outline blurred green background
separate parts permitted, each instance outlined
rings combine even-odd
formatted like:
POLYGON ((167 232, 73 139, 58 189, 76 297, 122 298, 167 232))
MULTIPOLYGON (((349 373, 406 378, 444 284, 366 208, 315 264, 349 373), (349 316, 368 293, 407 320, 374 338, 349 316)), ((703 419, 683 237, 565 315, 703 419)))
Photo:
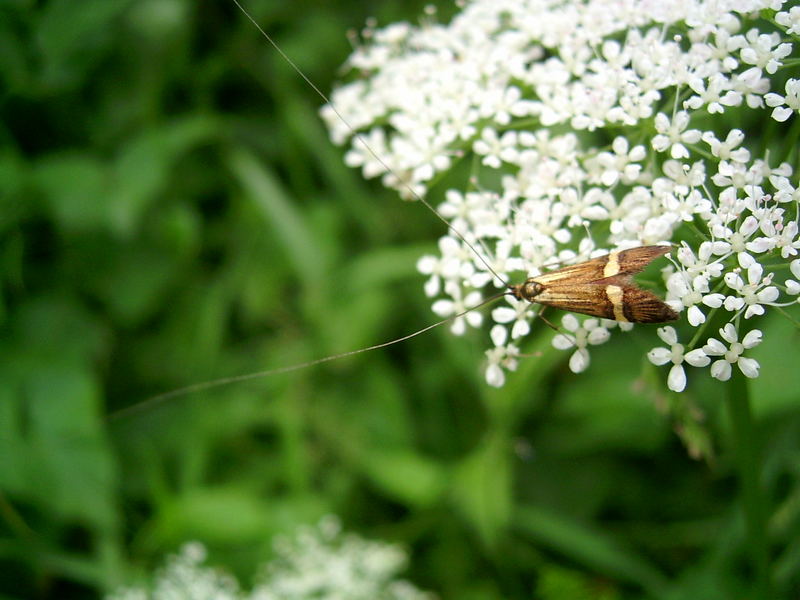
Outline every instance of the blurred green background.
MULTIPOLYGON (((577 377, 566 370, 567 354, 549 349, 549 329, 524 349, 543 356, 525 361, 503 390, 489 390, 480 365, 489 338, 484 331, 456 339, 444 328, 388 349, 285 375, 193 393, 113 419, 114 413, 159 393, 206 380, 287 365, 396 338, 435 321, 414 264, 421 254, 434 251, 443 226, 419 205, 396 200, 342 165, 317 116, 320 101, 229 0, 3 0, 0 4, 0 328, 0 596, 12 598, 91 598, 150 570, 187 539, 207 543, 214 561, 247 578, 269 555, 273 535, 335 512, 349 530, 406 545, 413 558, 408 578, 448 599, 544 598, 742 598, 753 577, 734 453, 726 419, 726 386, 699 376, 691 392, 679 397, 664 392, 665 373, 645 363, 644 352, 658 343, 652 330, 597 349, 589 372, 577 377)), ((750 387, 757 420, 752 441, 759 458, 757 503, 766 521, 775 598, 800 595, 798 372, 780 353, 798 341, 785 320, 773 320, 758 351, 764 375, 750 387)), ((384 24, 420 15, 423 2, 287 2, 248 0, 246 8, 321 89, 329 91, 349 50, 346 32, 373 17, 384 24)))

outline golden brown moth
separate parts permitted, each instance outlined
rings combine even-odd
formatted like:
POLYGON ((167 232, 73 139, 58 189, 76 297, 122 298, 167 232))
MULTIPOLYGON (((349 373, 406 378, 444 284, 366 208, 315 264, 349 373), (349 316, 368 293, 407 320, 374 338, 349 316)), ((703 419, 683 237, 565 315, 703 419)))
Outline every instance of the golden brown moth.
POLYGON ((573 312, 611 319, 622 322, 645 323, 661 323, 678 319, 679 315, 654 294, 637 287, 631 276, 639 272, 655 259, 669 252, 671 246, 645 246, 626 250, 612 252, 606 255, 529 278, 524 283, 510 286, 511 293, 518 299, 573 312))

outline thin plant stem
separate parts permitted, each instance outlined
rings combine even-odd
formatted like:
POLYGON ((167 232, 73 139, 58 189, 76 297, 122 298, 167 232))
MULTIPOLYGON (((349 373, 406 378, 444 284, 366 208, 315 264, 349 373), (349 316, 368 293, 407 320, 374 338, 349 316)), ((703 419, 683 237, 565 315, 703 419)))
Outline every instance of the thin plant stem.
POLYGON ((761 483, 760 472, 760 462, 761 446, 758 432, 754 422, 749 394, 749 381, 734 365, 732 377, 728 383, 728 406, 732 423, 733 447, 735 452, 746 527, 747 544, 751 562, 754 599, 767 600, 771 598, 770 592, 766 508, 766 501, 761 483))

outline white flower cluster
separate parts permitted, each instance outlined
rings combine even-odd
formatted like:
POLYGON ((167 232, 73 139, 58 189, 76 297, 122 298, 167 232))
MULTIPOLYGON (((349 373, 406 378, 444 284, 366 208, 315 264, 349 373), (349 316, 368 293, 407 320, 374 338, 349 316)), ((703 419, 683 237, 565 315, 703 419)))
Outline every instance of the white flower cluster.
POLYGON ((166 565, 155 573, 153 580, 148 586, 122 588, 107 596, 105 600, 171 600, 177 598, 228 600, 240 600, 244 597, 235 578, 231 575, 203 565, 207 554, 205 547, 200 542, 191 542, 184 545, 178 554, 168 557, 166 565))
POLYGON ((289 598, 299 600, 336 600, 345 598, 355 600, 432 600, 434 596, 419 590, 408 581, 396 579, 397 573, 405 567, 407 560, 406 552, 396 545, 366 540, 354 534, 343 534, 338 518, 329 515, 314 527, 300 528, 293 536, 280 539, 274 544, 275 558, 267 566, 263 574, 263 582, 254 589, 251 600, 283 600, 289 598))
MULTIPOLYGON (((477 304, 490 284, 498 288, 563 264, 634 246, 682 242, 664 273, 668 302, 695 331, 687 348, 680 344, 674 327, 658 330, 668 346, 649 353, 653 364, 673 363, 667 385, 678 392, 687 384, 681 363, 711 367, 712 377, 727 379, 735 362, 748 377, 758 375, 758 365, 740 354, 762 340, 750 321, 772 308, 797 303, 800 285, 797 176, 781 156, 796 158, 800 93, 797 50, 791 40, 800 33, 800 8, 784 8, 784 0, 580 0, 473 0, 449 24, 397 25, 365 32, 369 41, 348 59, 355 80, 338 89, 322 112, 335 142, 351 144, 345 161, 408 196, 424 195, 439 173, 465 162, 463 189, 449 189, 438 211, 462 237, 451 233, 439 240, 440 255, 420 258, 418 269, 429 277, 424 291, 435 300, 433 310, 444 318, 477 304), (729 348, 712 336, 722 324, 721 336, 729 348)), ((486 379, 497 387, 517 364, 520 339, 528 333, 536 311, 532 305, 507 297, 508 305, 493 310, 486 379)), ((568 315, 552 345, 573 352, 569 365, 575 373, 589 366, 589 346, 607 342, 617 323, 568 315)), ((479 312, 455 320, 452 327, 457 335, 482 322, 479 312)))
POLYGON ((178 555, 170 557, 165 568, 157 572, 152 584, 146 587, 126 588, 107 596, 107 600, 173 600, 179 598, 225 600, 339 600, 345 598, 352 600, 433 600, 434 596, 420 591, 410 583, 396 578, 397 573, 405 566, 407 559, 405 552, 397 546, 380 542, 368 541, 352 534, 343 534, 337 517, 327 516, 316 527, 301 527, 292 536, 277 540, 274 545, 275 558, 264 566, 260 580, 250 592, 243 592, 233 576, 204 565, 206 551, 203 545, 197 542, 186 544, 178 555))

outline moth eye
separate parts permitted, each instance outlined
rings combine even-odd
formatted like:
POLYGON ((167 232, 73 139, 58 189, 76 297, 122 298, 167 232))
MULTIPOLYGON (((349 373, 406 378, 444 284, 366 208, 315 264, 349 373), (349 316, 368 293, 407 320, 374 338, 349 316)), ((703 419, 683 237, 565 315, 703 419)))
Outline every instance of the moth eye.
POLYGON ((527 280, 523 287, 522 294, 524 298, 532 302, 533 300, 541 291, 542 286, 538 282, 531 280, 527 280))

